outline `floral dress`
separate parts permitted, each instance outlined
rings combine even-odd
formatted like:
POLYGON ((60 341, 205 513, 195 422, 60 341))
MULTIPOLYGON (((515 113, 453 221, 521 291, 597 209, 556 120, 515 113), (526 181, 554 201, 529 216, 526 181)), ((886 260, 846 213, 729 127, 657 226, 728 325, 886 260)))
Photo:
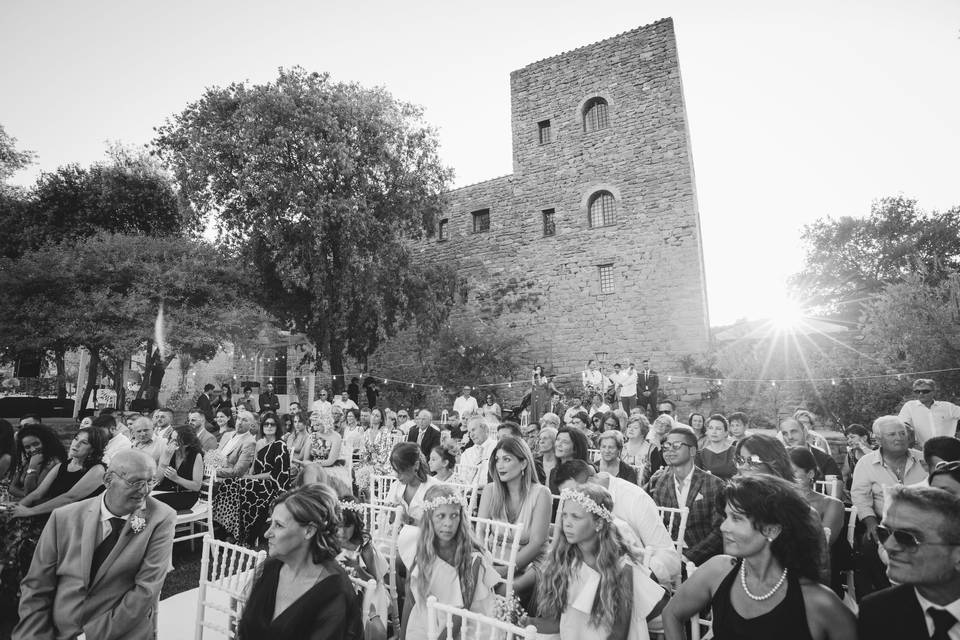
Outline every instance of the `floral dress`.
MULTIPOLYGON (((343 457, 345 452, 349 461, 351 454, 341 438, 340 455, 339 459, 329 466, 323 466, 324 472, 329 476, 335 477, 348 488, 352 487, 351 465, 343 457)), ((310 434, 309 445, 309 460, 316 463, 329 461, 332 450, 332 438, 323 438, 319 432, 314 432, 310 434)))
POLYGON ((371 438, 365 438, 365 445, 361 449, 361 458, 354 468, 354 479, 361 495, 369 499, 370 478, 375 474, 388 474, 392 472, 389 462, 390 455, 395 445, 406 440, 403 432, 395 428, 379 428, 371 438))
POLYGON ((253 545, 264 529, 273 499, 287 487, 290 471, 290 455, 283 441, 277 440, 258 451, 250 474, 270 473, 270 478, 256 479, 248 477, 226 478, 216 489, 213 501, 213 518, 227 529, 232 536, 241 544, 253 545))

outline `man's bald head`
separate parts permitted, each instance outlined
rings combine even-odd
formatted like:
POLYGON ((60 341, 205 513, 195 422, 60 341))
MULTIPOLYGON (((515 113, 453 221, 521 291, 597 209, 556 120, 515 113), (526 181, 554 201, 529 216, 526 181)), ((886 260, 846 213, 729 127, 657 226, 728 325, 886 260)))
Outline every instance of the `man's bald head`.
POLYGON ((154 477, 156 473, 156 465, 152 457, 139 450, 127 449, 116 453, 112 458, 103 479, 106 489, 104 493, 104 503, 107 509, 116 516, 124 516, 132 513, 143 505, 154 485, 154 477))
POLYGON ((156 471, 156 464, 152 457, 142 451, 134 449, 126 449, 116 453, 112 456, 107 472, 121 473, 125 475, 132 472, 138 473, 142 471, 152 473, 156 471))

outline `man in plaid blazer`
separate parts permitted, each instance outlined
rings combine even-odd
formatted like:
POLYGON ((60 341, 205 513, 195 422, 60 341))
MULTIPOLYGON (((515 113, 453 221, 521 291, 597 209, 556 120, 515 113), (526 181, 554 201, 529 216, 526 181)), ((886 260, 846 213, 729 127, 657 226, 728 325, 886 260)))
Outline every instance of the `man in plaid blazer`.
MULTIPOLYGON (((712 556, 722 553, 723 545, 719 527, 724 518, 724 512, 718 507, 718 498, 723 485, 722 480, 694 466, 694 458, 697 452, 697 437, 691 428, 683 426, 670 429, 662 445, 664 459, 667 465, 652 477, 648 486, 648 492, 658 506, 676 508, 680 505, 686 506, 690 509, 684 536, 685 548, 683 552, 686 559, 700 565, 712 556)), ((679 519, 676 519, 670 536, 675 537, 679 526, 679 519)))

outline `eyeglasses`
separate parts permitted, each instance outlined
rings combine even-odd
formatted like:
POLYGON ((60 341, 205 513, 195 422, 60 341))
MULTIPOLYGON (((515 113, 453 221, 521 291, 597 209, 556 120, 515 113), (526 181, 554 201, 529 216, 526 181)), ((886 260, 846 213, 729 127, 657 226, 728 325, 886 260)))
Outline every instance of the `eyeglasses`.
POLYGON ((892 536, 898 545, 909 551, 913 551, 924 545, 931 546, 960 546, 960 544, 955 543, 937 542, 931 542, 920 540, 913 533, 902 530, 889 528, 880 524, 877 528, 877 536, 882 545, 892 536))
POLYGON ((935 465, 933 471, 938 472, 942 471, 947 472, 952 472, 960 470, 960 461, 941 461, 935 465))
POLYGON ((928 394, 933 392, 933 390, 931 389, 916 389, 915 388, 914 393, 921 394, 928 394))
POLYGON ((139 490, 147 489, 150 490, 157 485, 157 481, 153 479, 139 480, 130 481, 123 473, 116 472, 116 475, 124 480, 128 487, 139 490))
POLYGON ((661 445, 663 449, 673 451, 678 451, 685 446, 693 448, 689 443, 683 442, 665 442, 661 445))
POLYGON ((748 459, 744 458, 738 455, 733 459, 737 467, 750 467, 754 468, 759 467, 765 465, 757 456, 753 455, 748 459))
POLYGON ((264 422, 264 426, 268 426, 272 425, 273 426, 277 426, 277 424, 275 421, 269 420, 264 422))
POLYGON ((658 415, 668 415, 672 414, 672 410, 658 410, 658 415))

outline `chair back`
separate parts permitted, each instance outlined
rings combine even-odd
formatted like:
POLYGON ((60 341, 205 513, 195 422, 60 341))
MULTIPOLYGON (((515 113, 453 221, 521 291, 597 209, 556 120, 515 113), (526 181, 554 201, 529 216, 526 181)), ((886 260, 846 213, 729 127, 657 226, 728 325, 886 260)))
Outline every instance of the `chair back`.
POLYGON ((592 464, 596 463, 601 460, 601 455, 599 449, 588 449, 588 458, 590 463, 592 464))
MULTIPOLYGON (((364 503, 351 503, 351 509, 356 510, 361 516, 365 528, 370 535, 373 546, 381 555, 387 563, 388 573, 386 582, 393 606, 393 611, 397 613, 398 595, 399 589, 397 571, 398 547, 398 536, 401 525, 401 507, 364 503)), ((395 617, 394 622, 398 623, 399 619, 395 617)))
POLYGON ((385 505, 394 484, 397 480, 395 476, 384 474, 371 474, 370 483, 370 501, 374 504, 385 505))
POLYGON ((248 593, 258 567, 266 558, 266 553, 219 541, 208 535, 203 540, 195 634, 197 640, 203 637, 204 629, 208 629, 223 637, 230 639, 234 637, 236 626, 241 617, 248 593))
POLYGON ((839 498, 840 494, 839 487, 839 480, 835 477, 832 476, 822 481, 814 481, 814 490, 819 493, 835 498, 839 498))
POLYGON ((468 514, 473 514, 476 510, 478 498, 478 488, 476 484, 465 484, 448 482, 444 484, 457 490, 460 495, 466 499, 468 505, 467 510, 468 514))
POLYGON ((677 508, 667 507, 658 505, 657 508, 667 530, 670 534, 678 551, 682 554, 683 549, 685 545, 684 541, 685 531, 689 514, 689 508, 685 506, 677 508))
POLYGON ((482 484, 480 481, 480 467, 477 465, 459 463, 454 466, 453 473, 466 484, 482 484))
POLYGON ((192 549, 193 542, 197 539, 213 533, 212 497, 216 473, 215 468, 206 480, 205 486, 199 495, 197 503, 186 513, 178 513, 176 519, 173 543, 190 540, 192 549))
POLYGON ((476 517, 470 517, 471 523, 482 546, 490 552, 495 566, 506 566, 507 574, 504 581, 508 599, 512 594, 521 537, 524 524, 521 522, 514 524, 502 521, 476 517))
POLYGON ((522 628, 504 621, 467 610, 438 602, 437 597, 430 595, 427 600, 428 638, 437 638, 443 630, 446 638, 459 638, 459 640, 513 640, 521 638, 525 640, 536 640, 538 630, 532 625, 522 628), (459 619, 459 634, 454 633, 455 623, 459 619))

